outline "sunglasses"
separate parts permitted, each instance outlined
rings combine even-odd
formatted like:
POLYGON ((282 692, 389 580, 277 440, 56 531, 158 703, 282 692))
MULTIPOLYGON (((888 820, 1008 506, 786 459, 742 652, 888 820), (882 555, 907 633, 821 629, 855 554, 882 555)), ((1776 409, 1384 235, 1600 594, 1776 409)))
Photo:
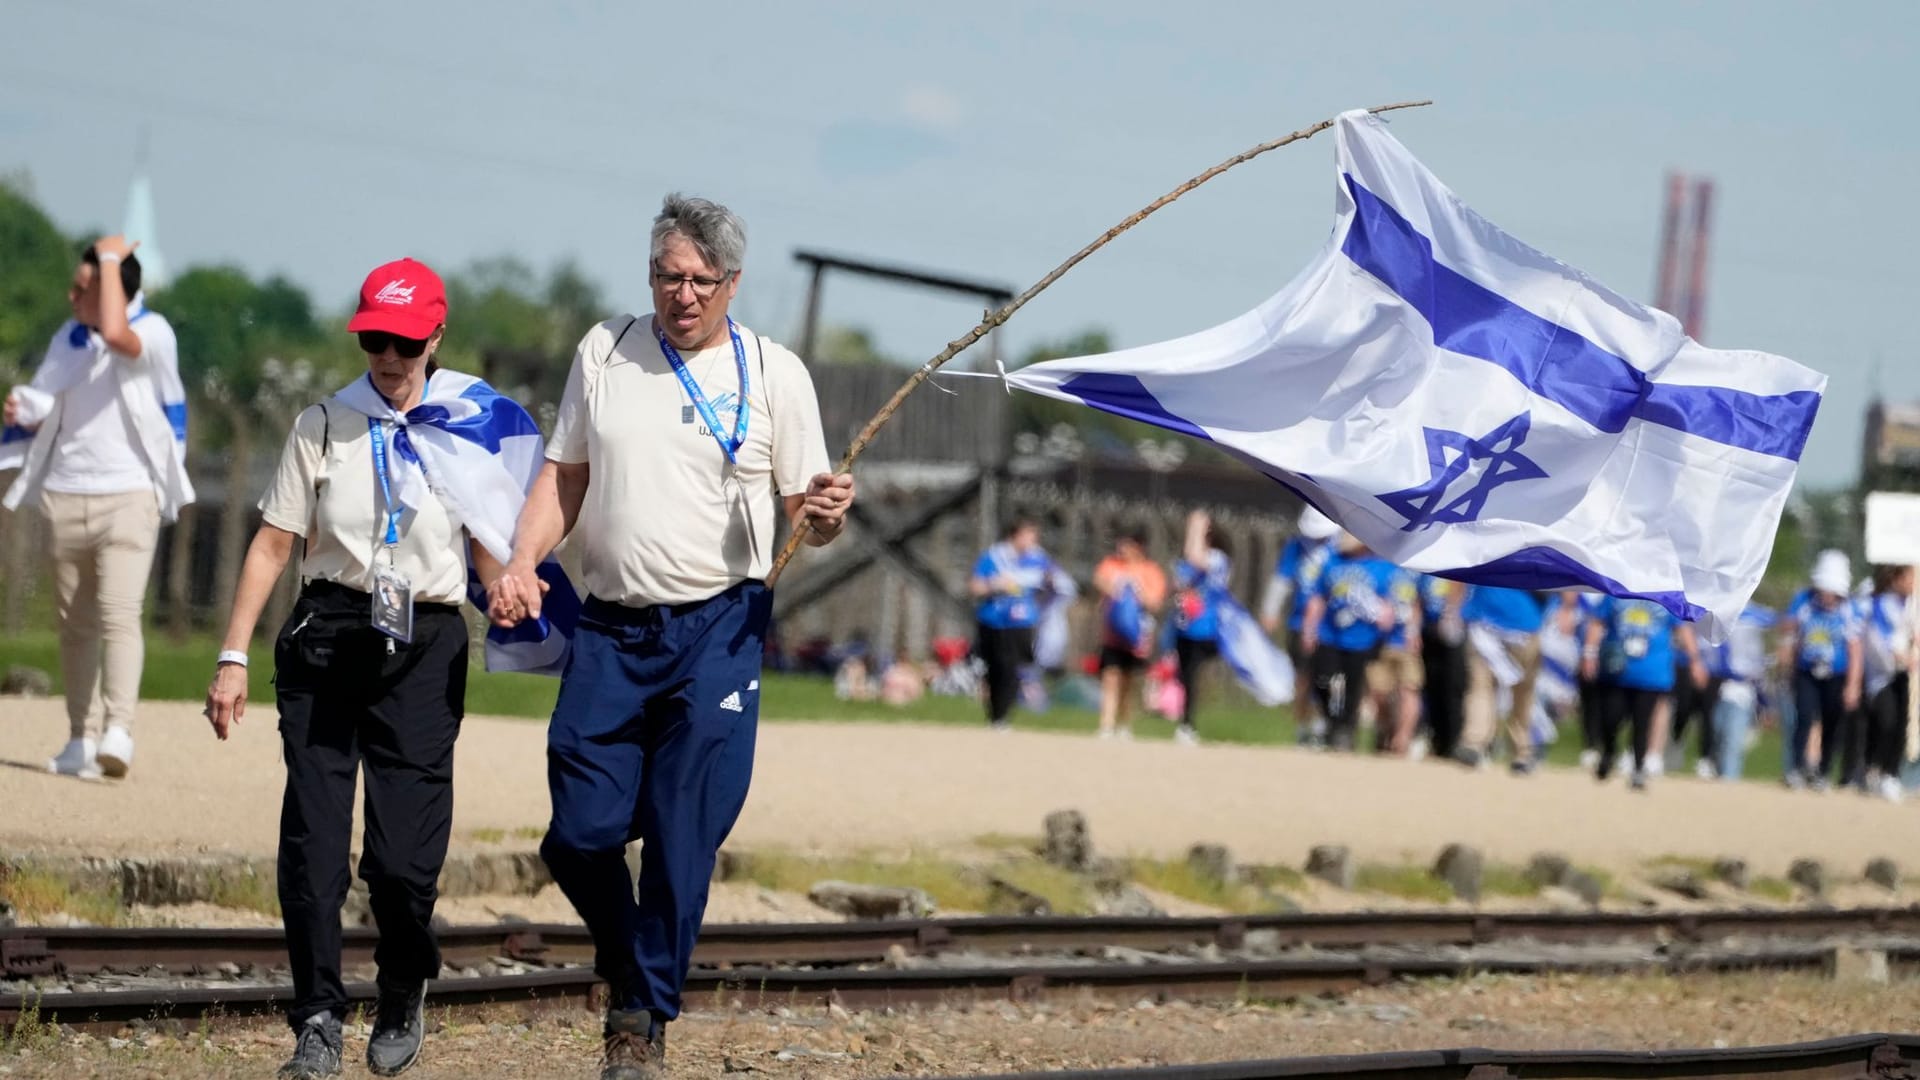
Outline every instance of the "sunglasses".
POLYGON ((383 354, 390 346, 398 356, 404 359, 414 359, 419 357, 425 352, 429 339, 417 339, 405 337, 383 331, 360 331, 358 335, 359 345, 364 352, 374 355, 383 354))

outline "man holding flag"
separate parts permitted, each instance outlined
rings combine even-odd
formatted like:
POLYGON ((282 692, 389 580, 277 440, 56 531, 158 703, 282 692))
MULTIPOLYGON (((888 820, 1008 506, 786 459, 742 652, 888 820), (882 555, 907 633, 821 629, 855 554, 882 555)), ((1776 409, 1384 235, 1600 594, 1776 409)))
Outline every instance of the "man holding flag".
POLYGON ((1357 110, 1337 119, 1336 225, 1325 249, 1295 280, 1256 310, 1212 329, 1159 345, 1031 365, 1008 375, 1009 384, 1206 439, 1286 484, 1391 562, 1476 584, 1538 590, 1571 586, 1654 601, 1681 618, 1702 620, 1712 638, 1730 628, 1757 584, 1827 380, 1792 361, 1757 352, 1708 349, 1687 338, 1674 318, 1631 301, 1505 234, 1467 207, 1387 133, 1383 119, 1357 110))

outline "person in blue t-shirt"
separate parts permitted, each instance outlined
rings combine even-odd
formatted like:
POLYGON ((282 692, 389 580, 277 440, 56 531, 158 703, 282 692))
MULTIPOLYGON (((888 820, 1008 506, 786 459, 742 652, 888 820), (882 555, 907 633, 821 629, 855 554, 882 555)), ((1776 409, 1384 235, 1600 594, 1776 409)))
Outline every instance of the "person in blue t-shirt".
POLYGON ((1503 672, 1497 672, 1478 648, 1468 648, 1469 681, 1465 708, 1466 727, 1456 758, 1469 765, 1479 765, 1490 757, 1498 726, 1504 728, 1512 749, 1511 768, 1516 775, 1530 774, 1536 766, 1531 728, 1536 686, 1541 665, 1540 633, 1545 619, 1542 599, 1533 592, 1517 589, 1475 585, 1463 611, 1465 621, 1477 640, 1501 651, 1503 672), (1496 683, 1509 683, 1509 706, 1503 725, 1499 716, 1496 683))
POLYGON ((1260 616, 1263 628, 1271 635, 1284 625, 1287 632, 1286 645, 1295 673, 1294 709, 1300 742, 1317 743, 1324 738, 1325 716, 1315 689, 1310 658, 1302 646, 1302 627, 1307 604, 1317 588, 1319 577, 1332 553, 1331 539, 1339 533, 1339 525, 1309 505, 1298 517, 1298 532, 1285 543, 1262 599, 1260 616))
POLYGON ((1785 782, 1794 789, 1811 784, 1817 791, 1827 788, 1829 769, 1840 761, 1839 744, 1846 715, 1861 704, 1864 680, 1859 612, 1849 596, 1851 581, 1850 561, 1842 551, 1826 550, 1818 557, 1809 588, 1798 594, 1786 610, 1779 654, 1783 668, 1793 672, 1795 720, 1784 749, 1785 782), (1817 761, 1809 762, 1809 744, 1816 724, 1821 735, 1817 761))
POLYGON ((1464 620, 1462 614, 1470 586, 1431 575, 1422 575, 1418 584, 1422 610, 1421 633, 1421 655, 1424 672, 1423 698, 1429 735, 1429 752, 1439 759, 1455 755, 1464 725, 1464 702, 1468 679, 1464 620))
POLYGON ((1042 608, 1042 592, 1055 571, 1052 561, 1039 544, 1039 526, 1029 519, 1015 519, 1003 535, 1003 539, 986 550, 975 563, 968 590, 976 599, 977 649, 986 666, 986 708, 990 727, 1005 730, 1012 706, 1018 698, 1022 668, 1033 661, 1034 629, 1042 608))
POLYGON ((1186 745, 1196 744, 1195 714, 1199 677, 1203 666, 1218 656, 1219 615, 1217 598, 1230 590, 1230 561, 1225 548, 1225 542, 1204 511, 1193 511, 1188 518, 1183 547, 1183 557, 1175 563, 1173 579, 1175 591, 1172 610, 1178 677, 1183 690, 1182 717, 1175 731, 1175 742, 1186 745))
POLYGON ((1873 568, 1874 592, 1867 602, 1862 636, 1864 669, 1864 697, 1868 719, 1866 746, 1867 772, 1863 786, 1891 801, 1899 801, 1904 794, 1900 778, 1905 756, 1908 683, 1913 644, 1909 611, 1914 585, 1913 567, 1884 565, 1873 568))
POLYGON ((1637 791, 1646 789, 1647 761, 1654 711, 1661 698, 1673 690, 1676 680, 1676 652, 1685 658, 1689 674, 1696 687, 1703 687, 1709 679, 1691 626, 1679 621, 1665 608, 1650 600, 1602 598, 1587 626, 1582 656, 1584 673, 1601 684, 1603 696, 1603 731, 1595 777, 1604 781, 1611 774, 1621 726, 1630 721, 1633 761, 1630 786, 1637 791))
POLYGON ((1358 539, 1344 532, 1336 542, 1335 553, 1323 570, 1303 619, 1302 642, 1313 663, 1316 682, 1327 688, 1328 714, 1328 744, 1335 749, 1352 749, 1355 744, 1360 703, 1367 694, 1367 668, 1399 619, 1392 600, 1397 581, 1407 573, 1369 551, 1358 539))

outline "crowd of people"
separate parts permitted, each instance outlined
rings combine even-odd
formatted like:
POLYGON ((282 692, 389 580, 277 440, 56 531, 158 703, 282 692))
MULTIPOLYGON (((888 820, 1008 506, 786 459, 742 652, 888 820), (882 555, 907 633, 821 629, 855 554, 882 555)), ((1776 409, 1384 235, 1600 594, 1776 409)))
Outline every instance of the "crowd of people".
MULTIPOLYGON (((1502 758, 1517 776, 1535 772, 1563 728, 1580 739, 1580 764, 1602 781, 1619 774, 1640 791, 1695 737, 1699 776, 1737 780, 1762 725, 1778 726, 1784 746, 1783 774, 1789 787, 1822 790, 1838 784, 1898 800, 1906 754, 1912 568, 1881 566, 1856 586, 1844 552, 1821 552, 1806 587, 1781 613, 1752 603, 1717 645, 1660 603, 1572 589, 1545 593, 1460 583, 1394 566, 1310 507, 1280 554, 1258 610, 1261 627, 1282 641, 1295 670, 1294 711, 1302 743, 1331 750, 1357 751, 1371 734, 1371 752, 1485 767, 1502 758)), ((1174 721, 1176 742, 1197 743, 1203 672, 1220 656, 1221 623, 1230 605, 1228 545, 1203 512, 1189 515, 1179 557, 1166 569, 1148 556, 1143 535, 1123 532, 1090 574, 1098 609, 1098 737, 1129 738, 1135 709, 1146 701, 1174 721), (1173 676, 1150 687, 1156 669, 1173 676)), ((971 576, 988 722, 1001 729, 1038 673, 1064 669, 1065 608, 1075 580, 1043 550, 1038 524, 1022 518, 978 559, 971 576)))

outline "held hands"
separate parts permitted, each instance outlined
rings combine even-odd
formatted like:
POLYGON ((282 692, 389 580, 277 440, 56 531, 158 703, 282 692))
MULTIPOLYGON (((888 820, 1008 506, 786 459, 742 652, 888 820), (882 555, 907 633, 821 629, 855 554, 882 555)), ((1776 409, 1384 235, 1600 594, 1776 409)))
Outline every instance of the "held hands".
POLYGON ((510 628, 525 620, 539 618, 543 598, 549 587, 547 582, 539 578, 533 566, 515 562, 507 565, 501 575, 486 585, 489 603, 488 616, 497 627, 510 628))
POLYGON ((820 537, 822 544, 836 537, 844 526, 846 512, 853 500, 855 492, 852 474, 835 475, 823 473, 812 477, 802 505, 802 514, 814 533, 820 537))
POLYGON ((247 698, 247 669, 244 665, 228 662, 217 665, 214 677, 209 686, 203 713, 207 718, 217 739, 226 740, 232 727, 243 719, 247 698))

